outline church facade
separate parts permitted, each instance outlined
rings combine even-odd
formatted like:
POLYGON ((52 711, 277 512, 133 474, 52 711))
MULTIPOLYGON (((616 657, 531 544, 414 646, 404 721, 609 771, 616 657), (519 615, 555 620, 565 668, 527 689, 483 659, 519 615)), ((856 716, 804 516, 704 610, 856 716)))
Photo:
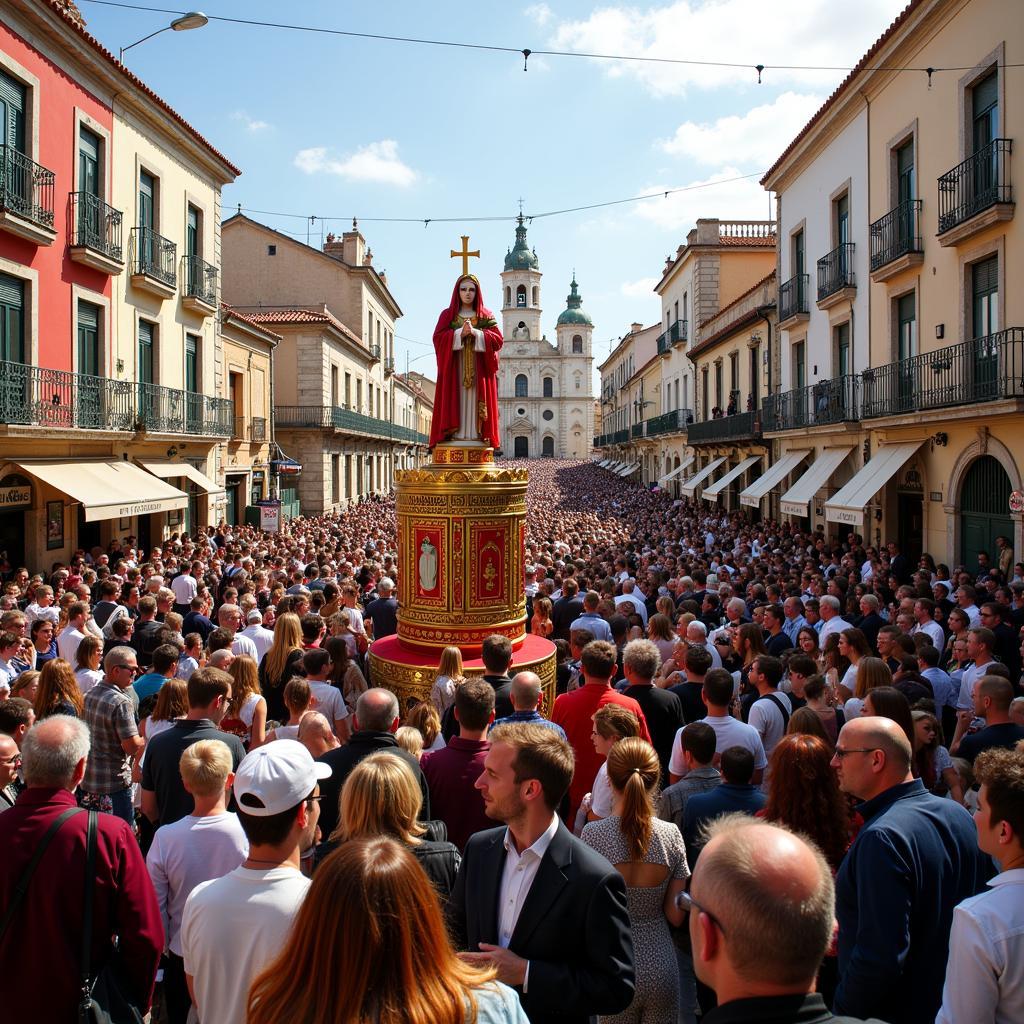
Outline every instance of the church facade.
POLYGON ((590 455, 594 433, 594 401, 592 381, 592 344, 593 324, 583 308, 574 274, 565 308, 557 318, 554 343, 548 340, 541 329, 541 274, 537 254, 527 246, 525 220, 520 216, 514 246, 506 255, 501 280, 502 329, 504 340, 498 376, 498 388, 501 442, 504 458, 529 458, 546 457, 584 459, 590 455))

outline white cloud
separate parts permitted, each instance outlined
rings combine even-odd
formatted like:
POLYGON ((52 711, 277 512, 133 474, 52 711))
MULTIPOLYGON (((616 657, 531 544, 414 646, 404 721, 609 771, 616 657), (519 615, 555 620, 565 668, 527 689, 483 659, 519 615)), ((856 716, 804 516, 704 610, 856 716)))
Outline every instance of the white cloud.
POLYGON ((645 298, 651 296, 658 279, 654 277, 645 277, 634 281, 623 282, 620 287, 622 294, 631 298, 645 298))
POLYGON ((313 147, 301 150, 294 157, 294 166, 308 174, 325 173, 342 177, 350 181, 371 182, 406 187, 412 185, 418 178, 418 174, 398 157, 398 144, 394 140, 386 139, 359 148, 353 153, 339 157, 331 155, 327 147, 313 147))
MULTIPOLYGON (((733 68, 602 60, 598 62, 610 77, 629 76, 641 82, 653 95, 682 95, 691 88, 713 90, 725 86, 756 86, 756 64, 793 64, 834 67, 853 66, 905 5, 906 0, 859 0, 855 17, 838 16, 835 0, 736 0, 679 0, 662 6, 643 8, 623 4, 600 8, 583 20, 558 23, 549 48, 582 52, 668 59, 721 60, 746 66, 733 68)), ((775 87, 794 84, 833 85, 843 77, 844 71, 779 70, 765 70, 764 81, 775 87)))
POLYGON ((258 119, 253 118, 243 111, 236 111, 231 115, 234 120, 242 122, 247 130, 251 133, 256 134, 270 129, 273 126, 268 122, 258 119))
POLYGON ((546 3, 536 3, 527 7, 523 12, 525 16, 535 22, 538 26, 543 27, 547 25, 554 17, 553 13, 550 8, 546 3))
POLYGON ((668 154, 690 158, 704 165, 719 165, 723 156, 743 167, 766 169, 776 158, 788 139, 792 139, 821 106, 822 98, 816 95, 787 92, 778 96, 773 102, 752 108, 743 114, 720 117, 712 122, 685 122, 678 127, 672 138, 661 141, 660 147, 668 154))
POLYGON ((688 229, 694 226, 698 217, 716 217, 729 220, 768 219, 774 216, 769 195, 758 183, 757 176, 733 181, 743 173, 734 166, 722 167, 707 178, 691 182, 653 185, 642 190, 640 194, 655 197, 636 204, 635 208, 637 215, 676 236, 681 229, 688 229), (664 192, 676 188, 689 189, 663 197, 664 192))

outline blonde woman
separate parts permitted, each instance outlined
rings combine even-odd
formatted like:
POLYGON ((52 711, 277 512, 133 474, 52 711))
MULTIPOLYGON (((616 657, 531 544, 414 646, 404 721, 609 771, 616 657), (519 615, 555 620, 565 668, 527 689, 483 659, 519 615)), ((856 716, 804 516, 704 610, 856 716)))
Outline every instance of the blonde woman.
POLYGON ((550 637, 554 629, 554 625, 551 619, 553 608, 551 600, 543 596, 536 596, 533 602, 533 614, 530 625, 531 634, 546 638, 550 637))
POLYGON ((430 752, 445 748, 446 744, 441 732, 441 719, 435 707, 427 702, 421 702, 411 708, 406 715, 405 725, 409 726, 417 730, 422 738, 424 751, 430 752))
POLYGON ((654 803, 660 777, 660 763, 652 745, 632 736, 616 743, 608 753, 607 767, 613 795, 613 815, 602 820, 588 823, 583 829, 582 840, 612 863, 625 878, 636 969, 636 992, 630 1008, 620 1014, 599 1017, 599 1021, 617 1024, 659 1024, 677 1020, 680 998, 678 965, 669 924, 679 928, 686 920, 686 912, 677 905, 676 898, 683 893, 690 874, 682 837, 674 823, 661 821, 655 815, 654 803))
POLYGON ((450 646, 443 649, 438 669, 438 673, 431 690, 430 701, 437 711, 438 715, 443 719, 445 713, 454 702, 457 689, 464 681, 464 676, 462 656, 460 649, 454 646, 450 646))
POLYGON ((301 624, 298 615, 288 612, 280 615, 275 622, 273 642, 259 667, 259 684, 267 703, 267 718, 278 722, 287 720, 288 712, 283 699, 284 686, 291 677, 296 674, 303 655, 301 624))
POLYGON ((854 695, 843 704, 845 722, 862 715, 866 697, 873 690, 879 687, 891 687, 893 682, 891 670, 882 659, 870 656, 861 658, 858 664, 854 695))
POLYGON ((266 738, 267 702, 260 692, 258 665, 251 657, 240 655, 235 657, 228 669, 232 679, 231 698, 227 715, 220 723, 220 730, 240 736, 247 751, 264 744, 266 738))
POLYGON ((411 754, 419 761, 422 757, 424 745, 423 736, 418 729, 411 726, 401 726, 395 733, 395 739, 399 747, 411 754))

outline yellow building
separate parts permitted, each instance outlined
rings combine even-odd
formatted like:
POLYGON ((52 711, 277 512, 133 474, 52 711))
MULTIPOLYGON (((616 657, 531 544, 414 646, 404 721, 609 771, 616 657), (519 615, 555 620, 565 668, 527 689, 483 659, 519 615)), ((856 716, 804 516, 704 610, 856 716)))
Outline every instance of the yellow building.
POLYGON ((225 476, 226 501, 224 518, 231 525, 245 521, 258 522, 257 501, 270 497, 270 465, 273 449, 272 422, 272 396, 274 369, 274 352, 282 337, 248 315, 222 305, 219 323, 221 355, 223 364, 224 396, 232 401, 234 414, 231 438, 223 444, 220 458, 225 476))
MULTIPOLYGON (((1011 67, 1024 61, 1024 7, 995 0, 915 0, 905 10, 766 175, 765 187, 779 189, 782 279, 804 270, 792 248, 798 229, 789 194, 829 159, 829 141, 846 132, 845 173, 838 167, 817 182, 819 194, 829 196, 855 182, 846 210, 851 245, 860 231, 865 239, 841 270, 843 301, 831 308, 815 343, 814 309, 804 311, 811 330, 783 314, 783 361, 818 345, 826 366, 819 394, 794 372, 786 383, 795 389, 777 399, 780 453, 806 447, 808 420, 821 403, 825 419, 845 421, 830 453, 841 462, 819 484, 817 495, 797 495, 833 534, 859 533, 872 545, 895 540, 912 561, 923 549, 945 563, 974 566, 979 549, 995 554, 995 537, 1008 536, 1019 559, 1024 548, 1021 514, 1010 511, 1011 492, 1024 490, 1024 327, 1024 297, 1012 288, 1012 269, 1024 251, 1024 236, 1016 219, 1010 153, 1024 121, 1024 103, 1011 67), (848 323, 848 365, 835 361, 836 330, 848 323), (867 300, 856 322, 842 310, 867 300), (885 70, 902 67, 948 69, 928 73, 885 70)), ((836 241, 836 204, 816 215, 833 222, 832 242, 836 241)))

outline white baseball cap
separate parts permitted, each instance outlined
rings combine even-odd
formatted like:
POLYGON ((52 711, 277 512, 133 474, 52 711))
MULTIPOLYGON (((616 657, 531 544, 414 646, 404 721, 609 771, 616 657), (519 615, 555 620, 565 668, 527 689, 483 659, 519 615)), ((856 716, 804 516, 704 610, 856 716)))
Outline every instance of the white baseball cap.
POLYGON ((238 806, 244 813, 257 817, 276 815, 296 806, 312 793, 318 781, 331 776, 332 770, 329 765, 314 760, 305 746, 294 740, 283 739, 270 742, 248 753, 239 764, 233 783, 233 793, 238 806))

